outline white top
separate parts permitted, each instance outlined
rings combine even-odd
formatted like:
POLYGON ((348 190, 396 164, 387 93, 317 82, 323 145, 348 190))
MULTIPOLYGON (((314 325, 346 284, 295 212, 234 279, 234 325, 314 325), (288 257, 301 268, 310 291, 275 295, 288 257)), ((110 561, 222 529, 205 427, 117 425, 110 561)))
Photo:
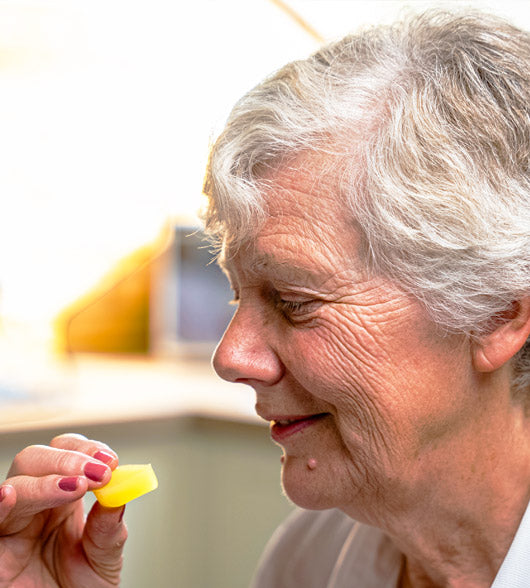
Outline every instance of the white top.
MULTIPOLYGON (((404 558, 385 534, 376 528, 356 522, 340 511, 334 509, 321 511, 296 510, 276 531, 269 542, 262 557, 253 581, 251 588, 396 588, 399 579, 404 558)), ((491 588, 530 588, 530 509, 529 505, 506 557, 491 588)))
POLYGON ((491 587, 493 588, 528 588, 530 585, 530 502, 508 552, 491 587))
POLYGON ((335 509, 320 511, 296 510, 276 531, 269 542, 262 557, 251 588, 395 588, 399 578, 403 557, 387 537, 379 529, 358 523, 340 511, 335 509))

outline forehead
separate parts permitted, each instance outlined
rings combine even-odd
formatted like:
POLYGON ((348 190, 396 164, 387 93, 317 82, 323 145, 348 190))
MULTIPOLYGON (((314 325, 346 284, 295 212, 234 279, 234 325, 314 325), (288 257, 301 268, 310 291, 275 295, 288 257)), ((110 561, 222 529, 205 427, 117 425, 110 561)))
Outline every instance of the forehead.
POLYGON ((269 174, 265 177, 266 186, 262 193, 266 212, 266 216, 256 233, 243 244, 236 252, 227 250, 222 257, 222 263, 230 269, 237 259, 237 265, 245 264, 247 272, 250 268, 261 273, 270 271, 278 275, 283 271, 306 278, 308 274, 317 274, 333 272, 350 267, 359 266, 358 259, 360 239, 350 212, 340 193, 338 183, 333 175, 317 162, 307 159, 269 174))

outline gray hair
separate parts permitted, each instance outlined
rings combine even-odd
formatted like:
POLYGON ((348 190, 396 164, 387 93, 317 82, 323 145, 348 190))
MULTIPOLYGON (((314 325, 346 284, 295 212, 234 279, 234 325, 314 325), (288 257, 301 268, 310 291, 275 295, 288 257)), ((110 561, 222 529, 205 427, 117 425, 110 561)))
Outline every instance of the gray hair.
MULTIPOLYGON (((205 183, 209 204, 205 214, 206 230, 219 241, 237 243, 253 232, 265 213, 261 195, 267 171, 277 169, 298 154, 327 154, 336 164, 337 187, 364 237, 367 267, 389 277, 420 300, 436 322, 448 331, 479 335, 491 328, 514 302, 530 292, 530 35, 498 18, 473 11, 458 14, 436 11, 408 18, 396 24, 371 28, 326 46, 307 59, 289 64, 245 95, 234 108, 211 153, 205 183)), ((530 400, 530 339, 515 359, 514 393, 530 400)))

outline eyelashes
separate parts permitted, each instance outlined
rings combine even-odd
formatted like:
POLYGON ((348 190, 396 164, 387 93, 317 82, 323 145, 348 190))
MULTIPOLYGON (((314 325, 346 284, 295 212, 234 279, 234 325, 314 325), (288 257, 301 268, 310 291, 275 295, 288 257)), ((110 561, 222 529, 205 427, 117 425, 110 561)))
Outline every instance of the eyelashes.
POLYGON ((323 304, 322 300, 312 298, 304 299, 290 299, 284 298, 278 293, 275 300, 275 307, 290 324, 307 324, 317 317, 317 312, 323 304))
POLYGON ((291 315, 303 314, 307 308, 313 301, 307 301, 287 300, 280 298, 278 298, 275 303, 276 307, 284 313, 291 315))
MULTIPOLYGON (((262 294, 262 299, 264 303, 271 306, 290 322, 309 320, 313 318, 314 314, 323 303, 322 300, 312 298, 302 299, 295 298, 293 293, 293 298, 287 298, 286 295, 272 288, 267 288, 262 294)), ((240 296, 238 291, 234 290, 232 299, 229 304, 238 306, 240 302, 240 296)))

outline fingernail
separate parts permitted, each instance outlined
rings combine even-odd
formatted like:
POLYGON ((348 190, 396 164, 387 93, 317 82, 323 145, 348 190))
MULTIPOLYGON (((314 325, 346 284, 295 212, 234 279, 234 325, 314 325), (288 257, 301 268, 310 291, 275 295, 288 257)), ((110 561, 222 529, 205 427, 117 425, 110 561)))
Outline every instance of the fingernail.
POLYGON ((6 496, 6 490, 3 485, 2 487, 1 485, 0 490, 0 503, 6 496))
POLYGON ((123 519, 125 511, 125 505, 124 505, 121 513, 119 517, 119 518, 118 522, 121 523, 123 519))
POLYGON ((100 482, 104 477, 108 469, 108 466, 92 462, 88 462, 85 466, 84 471, 86 477, 93 481, 100 482))
POLYGON ((109 464, 114 460, 114 456, 110 454, 103 451, 97 451, 94 455, 93 457, 98 460, 103 462, 108 465, 109 464))
POLYGON ((58 484, 59 488, 64 491, 74 491, 77 489, 78 483, 78 477, 67 477, 61 479, 58 484))

